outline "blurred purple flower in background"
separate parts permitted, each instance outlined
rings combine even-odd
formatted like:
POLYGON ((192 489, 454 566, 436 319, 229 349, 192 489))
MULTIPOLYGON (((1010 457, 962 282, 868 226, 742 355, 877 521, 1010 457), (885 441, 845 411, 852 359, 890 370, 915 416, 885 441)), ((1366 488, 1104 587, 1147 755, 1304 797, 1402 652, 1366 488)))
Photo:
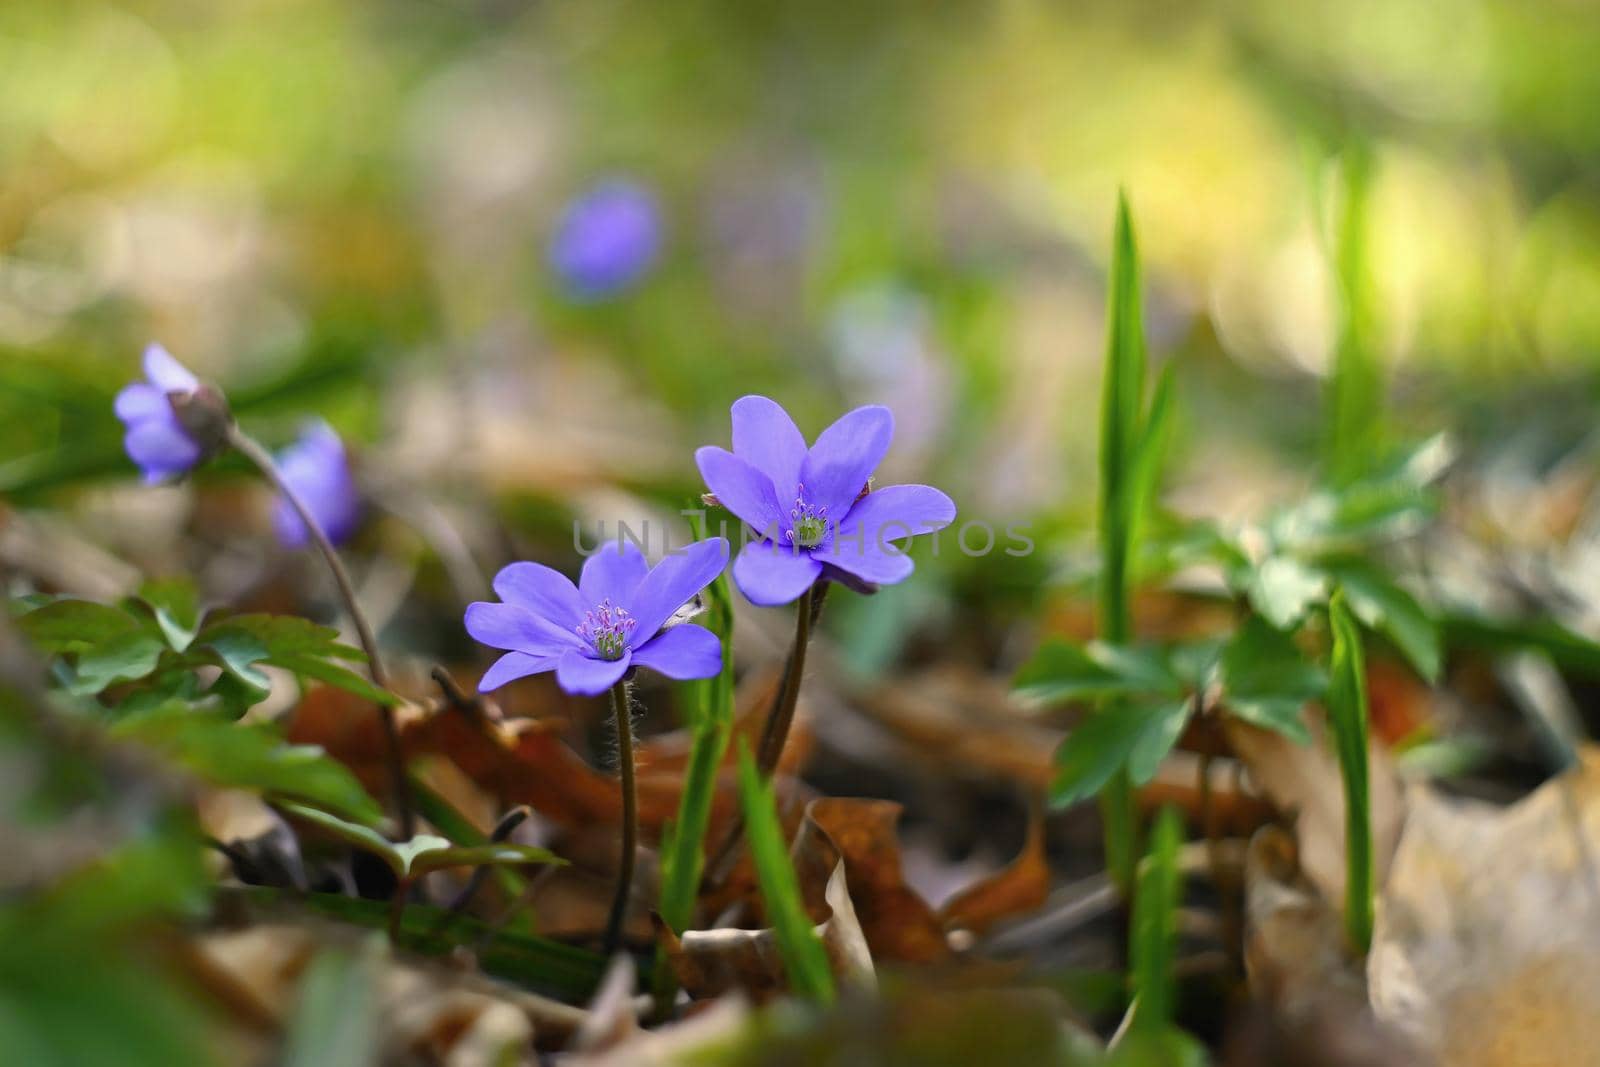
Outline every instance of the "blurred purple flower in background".
POLYGON ((556 570, 530 561, 510 564, 496 575, 493 586, 503 603, 477 602, 467 607, 465 626, 471 637, 491 647, 508 650, 480 680, 479 691, 488 692, 518 678, 553 670, 562 689, 574 695, 597 695, 615 684, 630 667, 646 666, 674 679, 708 678, 722 670, 722 644, 712 632, 688 621, 665 626, 675 613, 719 575, 728 563, 728 541, 717 536, 671 553, 651 569, 639 548, 631 542, 610 542, 585 562, 577 586, 556 570))
POLYGON ((659 210, 654 194, 641 185, 626 179, 609 179, 593 186, 566 206, 549 248, 549 262, 570 295, 583 300, 597 300, 616 295, 637 283, 655 263, 663 236, 659 210))
POLYGON ((172 401, 192 396, 201 386, 199 380, 159 344, 152 343, 145 350, 143 360, 146 381, 129 384, 115 398, 115 413, 126 425, 125 448, 130 458, 140 467, 146 484, 154 484, 185 473, 200 462, 206 450, 185 427, 172 401))
POLYGON ((946 494, 926 485, 901 485, 868 491, 869 478, 887 450, 893 433, 893 418, 887 407, 867 406, 848 413, 822 432, 810 448, 786 411, 769 397, 745 396, 731 406, 733 452, 712 445, 696 450, 696 461, 709 489, 721 504, 762 536, 745 546, 735 562, 732 575, 747 599, 767 607, 794 601, 821 577, 865 590, 903 580, 915 569, 910 557, 890 542, 941 529, 955 519, 956 507, 946 494))
MULTIPOLYGON (((339 544, 352 536, 358 527, 361 511, 359 495, 341 438, 324 422, 317 420, 307 424, 296 442, 282 451, 276 458, 283 479, 300 498, 332 543, 339 544)), ((287 499, 279 497, 273 515, 274 529, 281 543, 290 549, 304 547, 308 541, 308 531, 287 499)))

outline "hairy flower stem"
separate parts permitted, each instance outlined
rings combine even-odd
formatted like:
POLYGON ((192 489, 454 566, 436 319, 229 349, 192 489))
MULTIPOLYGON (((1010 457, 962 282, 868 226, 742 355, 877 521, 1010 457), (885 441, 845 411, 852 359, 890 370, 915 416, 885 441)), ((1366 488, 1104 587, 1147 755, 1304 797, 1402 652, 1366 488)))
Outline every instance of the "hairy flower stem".
MULTIPOLYGON (((306 528, 332 574, 340 596, 356 630, 359 641, 367 657, 372 680, 382 689, 389 689, 389 682, 371 626, 359 606, 350 576, 325 532, 297 492, 288 484, 270 453, 234 423, 228 429, 228 443, 248 459, 290 504, 306 528)), ((380 704, 378 708, 385 739, 395 809, 402 839, 409 840, 415 831, 413 811, 395 715, 390 707, 380 704)))
POLYGON ((613 716, 617 740, 622 803, 622 837, 617 886, 603 940, 603 952, 609 958, 619 946, 633 878, 637 848, 637 803, 630 696, 626 679, 616 683, 611 692, 613 716))
POLYGON ((819 582, 808 589, 798 601, 795 636, 785 667, 781 684, 765 724, 758 752, 757 764, 763 778, 770 777, 778 765, 793 722, 811 631, 819 618, 827 583, 819 582))

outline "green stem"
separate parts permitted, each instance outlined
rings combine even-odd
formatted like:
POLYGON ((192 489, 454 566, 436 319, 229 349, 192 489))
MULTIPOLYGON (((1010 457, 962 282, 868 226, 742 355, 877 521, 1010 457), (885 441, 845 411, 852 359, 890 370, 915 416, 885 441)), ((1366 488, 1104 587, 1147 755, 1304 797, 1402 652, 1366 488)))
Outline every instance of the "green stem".
MULTIPOLYGON (((1129 899, 1136 875, 1138 827, 1134 787, 1127 769, 1123 767, 1116 772, 1103 789, 1098 798, 1103 823, 1105 859, 1113 883, 1124 900, 1129 899)), ((1117 714, 1120 709, 1105 709, 1101 714, 1117 714)))
POLYGON ((632 728, 628 683, 624 680, 618 682, 611 691, 613 716, 618 746, 620 779, 622 796, 622 837, 617 886, 603 940, 603 951, 608 957, 614 954, 620 944, 623 924, 631 892, 637 849, 637 803, 632 728))
POLYGON ((1329 603, 1329 620, 1333 639, 1328 700, 1329 719, 1340 764, 1344 790, 1347 869, 1345 913, 1346 934, 1351 947, 1362 956, 1370 950, 1374 924, 1375 877, 1370 808, 1369 717, 1363 647, 1359 626, 1345 603, 1343 590, 1338 590, 1329 603))
MULTIPOLYGON (((307 530, 333 577, 340 597, 357 633, 358 639, 367 657, 370 673, 375 684, 384 689, 390 688, 373 630, 361 609, 350 577, 327 535, 299 494, 290 486, 269 451, 232 423, 228 432, 228 443, 248 459, 292 507, 307 530)), ((377 705, 384 734, 394 804, 403 840, 409 840, 415 833, 413 810, 397 725, 392 707, 377 705)))

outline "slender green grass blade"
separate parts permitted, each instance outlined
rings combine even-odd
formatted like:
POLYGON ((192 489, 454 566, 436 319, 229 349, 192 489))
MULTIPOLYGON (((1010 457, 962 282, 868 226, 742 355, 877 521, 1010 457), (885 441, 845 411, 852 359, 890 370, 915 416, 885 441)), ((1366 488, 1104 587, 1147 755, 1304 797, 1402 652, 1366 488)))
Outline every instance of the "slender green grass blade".
POLYGON ((1177 856, 1183 837, 1182 819, 1174 808, 1166 807, 1157 818, 1151 836, 1150 850, 1141 868, 1131 930, 1131 980, 1136 1003, 1133 1025, 1140 1032, 1162 1032, 1172 1025, 1175 998, 1172 968, 1177 934, 1177 912, 1182 888, 1177 856))
POLYGON ((1370 152, 1361 142, 1352 142, 1344 153, 1341 178, 1343 196, 1334 241, 1333 256, 1339 303, 1336 345, 1327 394, 1326 462, 1332 482, 1342 485, 1360 476, 1375 458, 1378 445, 1382 384, 1373 338, 1373 315, 1367 239, 1372 166, 1370 152))
POLYGON ((1100 538, 1102 554, 1100 621, 1100 639, 1119 645, 1130 639, 1129 574, 1136 481, 1135 468, 1141 434, 1140 409, 1145 371, 1145 348, 1142 327, 1138 253, 1126 196, 1120 196, 1115 229, 1108 311, 1108 339, 1101 408, 1100 473, 1100 538))
POLYGON ((820 1002, 832 1002, 836 989, 825 951, 803 907, 797 877, 787 849, 778 817, 772 781, 763 781, 747 745, 741 737, 739 753, 739 785, 747 837, 768 917, 778 942, 791 987, 800 995, 820 1002))
POLYGON ((1372 854, 1368 752, 1368 713, 1363 652, 1359 628, 1346 602, 1343 590, 1338 590, 1330 602, 1329 613, 1333 642, 1328 709, 1342 774, 1346 806, 1347 885, 1345 911, 1346 934, 1351 947, 1364 954, 1369 950, 1372 938, 1375 879, 1372 854))
MULTIPOLYGON (((1113 644, 1127 644, 1132 633, 1130 564, 1133 556, 1139 477, 1140 410, 1145 374, 1145 346, 1143 337, 1138 252, 1126 195, 1119 194, 1108 301, 1108 336, 1101 409, 1099 537, 1102 557, 1099 596, 1099 637, 1113 644)), ((1125 769, 1118 769, 1101 792, 1100 799, 1107 865, 1116 884, 1125 895, 1132 889, 1138 830, 1131 781, 1125 769)), ((1117 702, 1110 703, 1103 713, 1118 714, 1117 702)))

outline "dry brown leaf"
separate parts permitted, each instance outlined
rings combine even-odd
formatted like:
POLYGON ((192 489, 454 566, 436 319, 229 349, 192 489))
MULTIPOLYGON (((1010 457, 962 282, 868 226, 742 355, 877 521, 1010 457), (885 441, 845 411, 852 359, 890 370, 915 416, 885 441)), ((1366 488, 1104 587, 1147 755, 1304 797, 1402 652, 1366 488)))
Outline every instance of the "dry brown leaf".
MULTIPOLYGON (((762 1003, 788 988, 777 937, 771 929, 724 928, 686 931, 680 939, 655 915, 656 933, 680 986, 694 999, 718 997, 731 992, 740 992, 762 1003)), ((822 902, 826 914, 816 926, 834 973, 842 985, 871 988, 875 983, 874 966, 848 889, 846 865, 839 861, 825 884, 822 902)))
MULTIPOLYGON (((1294 815, 1300 868, 1328 901, 1343 901, 1345 884, 1345 844, 1343 787, 1339 767, 1320 717, 1306 716, 1314 743, 1302 745, 1276 732, 1256 728, 1229 716, 1223 721, 1230 744, 1249 770, 1252 780, 1281 811, 1294 815)), ((1398 838, 1404 807, 1398 777, 1386 750, 1374 744, 1369 755, 1373 855, 1378 884, 1382 884, 1398 838)))
MULTIPOLYGON (((383 1045, 381 1062, 427 1062, 473 1067, 532 1062, 534 1042, 555 1048, 569 1040, 586 1018, 586 1011, 467 972, 411 961, 382 950, 378 961, 378 1029, 383 1045)), ((259 922, 245 929, 216 931, 188 942, 191 957, 186 964, 199 983, 239 1018, 258 1027, 262 1022, 280 1031, 296 1012, 301 981, 312 958, 330 944, 345 944, 355 952, 372 943, 368 937, 332 923, 310 922, 259 922)))
POLYGON ((564 1067, 661 1067, 698 1062, 725 1052, 736 1036, 744 1032, 750 1020, 750 1001, 736 993, 712 1002, 680 1021, 651 1030, 641 1030, 631 1040, 603 1052, 564 1056, 561 1061, 564 1067))
POLYGON ((1030 812, 1027 836, 1021 853, 1004 869, 980 879, 958 892, 943 905, 938 914, 946 929, 963 929, 981 934, 997 922, 1031 912, 1043 905, 1048 898, 1050 886, 1050 871, 1045 853, 1044 819, 1042 810, 1036 807, 1030 812))
POLYGON ((1588 747, 1578 766, 1508 808, 1448 799, 1419 785, 1409 798, 1409 814, 1381 900, 1368 973, 1375 1012, 1453 1067, 1536 1067, 1600 1063, 1600 749, 1588 747))
POLYGON ((1299 870, 1293 838, 1279 827, 1265 827, 1252 837, 1245 858, 1247 908, 1244 947, 1246 970, 1254 1005, 1230 1028, 1226 1064, 1292 1064, 1296 1067, 1419 1067, 1430 1062, 1374 1016, 1367 1002, 1366 982, 1359 963, 1346 949, 1342 918, 1299 870))
POLYGON ((1251 838, 1245 861, 1246 915, 1244 957, 1247 976, 1254 995, 1291 1023, 1306 1022, 1332 1002, 1362 1008, 1366 1001, 1365 981, 1357 964, 1346 950, 1341 914, 1306 879, 1299 866, 1294 839, 1278 827, 1265 827, 1251 838))
POLYGON ((944 959, 950 954, 941 922, 924 899, 904 882, 896 829, 902 806, 885 800, 827 797, 810 802, 793 849, 800 867, 805 867, 804 857, 813 850, 830 845, 842 857, 857 915, 874 959, 899 962, 924 963, 944 959))
MULTIPOLYGON (((432 755, 448 760, 461 774, 438 784, 449 785, 463 774, 479 794, 493 800, 489 810, 498 811, 523 803, 543 817, 564 826, 616 825, 621 815, 621 794, 615 775, 592 766, 562 738, 566 726, 558 721, 498 717, 491 707, 479 712, 447 707, 432 709, 412 704, 401 708, 402 741, 409 761, 432 755)), ((369 704, 330 686, 312 689, 295 710, 286 732, 291 742, 320 745, 351 769, 374 796, 384 796, 388 787, 387 752, 378 720, 369 704)), ((687 731, 675 731, 640 743, 636 750, 640 828, 647 839, 657 836, 665 822, 676 817, 682 790, 687 731)), ((710 832, 714 839, 727 830, 737 809, 737 784, 731 769, 738 746, 729 743, 712 802, 710 832)), ((736 731, 752 737, 761 727, 771 686, 758 679, 741 690, 736 731)), ((791 774, 810 750, 810 735, 797 723, 778 771, 791 774)))

